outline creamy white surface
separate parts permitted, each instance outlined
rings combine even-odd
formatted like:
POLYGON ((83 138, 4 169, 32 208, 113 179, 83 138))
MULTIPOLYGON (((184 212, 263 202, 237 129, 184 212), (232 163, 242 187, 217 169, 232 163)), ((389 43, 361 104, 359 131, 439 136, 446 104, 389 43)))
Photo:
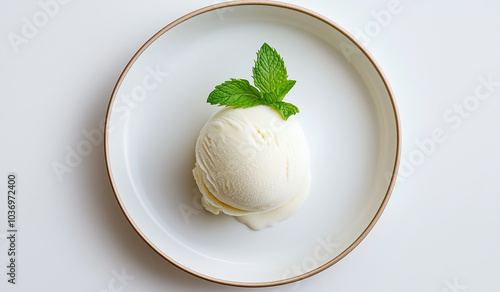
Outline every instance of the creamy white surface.
POLYGON ((265 212, 239 216, 235 217, 238 221, 246 225, 253 230, 260 230, 264 228, 273 226, 273 225, 290 217, 300 208, 306 199, 308 197, 311 183, 311 177, 310 172, 307 177, 306 181, 296 196, 289 201, 283 205, 275 209, 265 212))
MULTIPOLYGON (((305 188, 308 194, 309 187, 308 178, 310 171, 309 151, 306 139, 301 127, 293 116, 286 121, 282 119, 278 112, 266 105, 243 109, 225 108, 215 113, 207 122, 201 131, 196 144, 196 163, 193 173, 199 188, 203 196, 202 203, 207 210, 215 214, 221 212, 236 216, 254 214, 269 211, 284 205, 305 188)), ((278 217, 289 217, 289 213, 278 217)), ((273 223, 257 224, 258 225, 268 225, 273 223)))

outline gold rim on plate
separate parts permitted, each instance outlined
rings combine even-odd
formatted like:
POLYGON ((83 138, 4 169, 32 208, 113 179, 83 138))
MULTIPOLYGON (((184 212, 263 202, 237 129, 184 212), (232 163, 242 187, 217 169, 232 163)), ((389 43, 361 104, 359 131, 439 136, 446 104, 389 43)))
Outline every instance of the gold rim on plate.
POLYGON ((331 20, 315 12, 297 5, 274 1, 260 0, 262 1, 233 1, 215 4, 196 10, 181 17, 175 20, 153 35, 134 55, 121 74, 113 90, 106 114, 104 133, 104 141, 105 159, 107 172, 115 197, 123 213, 133 228, 150 247, 161 256, 177 267, 197 277, 217 283, 234 286, 245 287, 267 287, 287 284, 307 278, 320 272, 328 268, 339 261, 352 251, 367 235, 374 226, 380 217, 387 204, 395 184, 400 160, 401 145, 400 122, 398 111, 392 91, 386 79, 379 66, 371 55, 357 39, 340 26, 331 20), (161 36, 168 31, 181 23, 204 13, 223 8, 237 6, 244 6, 247 5, 254 5, 271 6, 288 9, 303 13, 313 17, 327 24, 341 33, 356 45, 359 50, 368 58, 382 80, 389 95, 392 106, 395 119, 397 145, 396 146, 396 156, 389 185, 383 200, 375 215, 366 228, 354 242, 338 255, 328 262, 308 272, 292 277, 280 280, 265 282, 240 282, 224 280, 205 275, 182 265, 171 258, 157 247, 145 235, 137 226, 126 209, 118 192, 111 171, 109 157, 108 136, 109 134, 108 129, 110 121, 111 110, 118 91, 126 75, 135 62, 148 47, 161 36))

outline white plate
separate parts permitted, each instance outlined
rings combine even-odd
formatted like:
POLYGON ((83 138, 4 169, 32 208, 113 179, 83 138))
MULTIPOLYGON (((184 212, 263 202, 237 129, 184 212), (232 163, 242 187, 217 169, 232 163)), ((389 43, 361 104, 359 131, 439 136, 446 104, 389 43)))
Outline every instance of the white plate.
POLYGON ((243 286, 269 286, 287 283, 305 278, 329 267, 350 252, 369 232, 383 211, 393 187, 399 160, 400 138, 397 111, 391 92, 380 70, 368 53, 341 28, 319 15, 300 7, 274 2, 240 2, 214 5, 191 13, 168 25, 148 41, 131 60, 118 81, 111 98, 107 114, 105 144, 106 161, 111 183, 117 199, 126 216, 140 236, 164 258, 190 273, 215 282, 243 286), (256 233, 227 215, 215 216, 203 210, 199 204, 199 195, 191 172, 194 165, 194 145, 199 131, 210 115, 219 109, 206 103, 207 96, 215 86, 230 78, 243 78, 251 80, 251 70, 257 51, 264 42, 276 48, 284 59, 291 79, 298 82, 285 99, 301 108, 297 118, 303 127, 310 144, 312 165, 312 185, 310 195, 303 207, 292 218, 256 233))

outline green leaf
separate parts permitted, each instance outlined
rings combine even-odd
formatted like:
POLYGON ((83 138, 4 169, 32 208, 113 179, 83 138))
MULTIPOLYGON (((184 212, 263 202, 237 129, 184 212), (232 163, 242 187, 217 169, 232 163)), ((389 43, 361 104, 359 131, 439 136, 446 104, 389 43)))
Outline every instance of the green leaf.
POLYGON ((210 104, 214 104, 232 106, 239 108, 243 108, 252 107, 258 105, 265 105, 270 106, 277 110, 286 121, 290 116, 300 112, 295 105, 281 101, 295 84, 296 80, 288 80, 287 71, 283 60, 276 50, 272 48, 265 42, 257 53, 257 58, 255 65, 252 69, 255 87, 251 85, 247 80, 241 79, 231 79, 216 87, 210 94, 207 100, 210 104))
POLYGON ((251 85, 247 80, 241 79, 232 79, 227 81, 222 84, 215 87, 215 89, 209 95, 207 102, 211 104, 215 104, 229 106, 233 106, 238 108, 242 108, 251 107, 265 103, 263 98, 261 94, 258 89, 251 85))
POLYGON ((284 96, 288 93, 295 84, 297 82, 294 80, 287 80, 286 82, 282 84, 282 85, 278 90, 277 97, 277 101, 279 101, 283 100, 284 96))
POLYGON ((288 75, 283 60, 276 50, 272 48, 265 42, 257 53, 257 59, 255 62, 255 66, 253 69, 253 77, 255 86, 265 93, 277 92, 287 80, 288 75))
POLYGON ((299 109, 294 105, 290 103, 279 101, 274 103, 273 102, 273 107, 281 113, 282 117, 286 120, 292 115, 293 115, 299 112, 299 109))
POLYGON ((281 101, 284 97, 291 89, 295 84, 297 82, 293 80, 287 80, 282 84, 280 88, 279 87, 276 91, 268 92, 263 92, 262 95, 264 99, 266 105, 270 105, 274 103, 274 102, 281 101))
POLYGON ((266 105, 271 105, 278 100, 277 95, 275 92, 269 92, 271 93, 263 92, 262 95, 264 99, 266 105))

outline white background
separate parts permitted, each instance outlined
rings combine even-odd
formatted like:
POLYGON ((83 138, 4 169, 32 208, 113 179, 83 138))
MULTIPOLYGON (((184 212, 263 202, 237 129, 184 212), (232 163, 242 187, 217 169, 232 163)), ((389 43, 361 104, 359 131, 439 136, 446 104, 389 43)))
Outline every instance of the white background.
MULTIPOLYGON (((306 7, 330 18, 358 37, 367 47, 381 66, 393 88, 400 112, 403 136, 402 163, 398 182, 384 214, 366 239, 344 259, 326 271, 298 283, 257 290, 278 292, 297 291, 498 291, 500 287, 500 114, 500 5, 498 1, 422 1, 316 1, 294 0, 289 2, 306 7)), ((109 283, 118 291, 241 291, 245 289, 211 283, 185 273, 158 256, 132 229, 116 203, 106 173, 102 142, 98 140, 71 170, 58 176, 52 167, 58 163, 65 164, 66 155, 84 141, 89 141, 84 133, 100 128, 114 84, 130 58, 153 34, 175 19, 194 10, 220 1, 205 0, 183 1, 62 1, 51 8, 51 14, 43 23, 43 4, 51 1, 2 1, 0 5, 0 172, 5 190, 7 172, 17 172, 19 196, 18 271, 16 286, 7 283, 6 193, 0 197, 0 291, 111 291, 109 283), (34 23, 33 16, 39 16, 38 27, 23 36, 25 21, 34 23)))

